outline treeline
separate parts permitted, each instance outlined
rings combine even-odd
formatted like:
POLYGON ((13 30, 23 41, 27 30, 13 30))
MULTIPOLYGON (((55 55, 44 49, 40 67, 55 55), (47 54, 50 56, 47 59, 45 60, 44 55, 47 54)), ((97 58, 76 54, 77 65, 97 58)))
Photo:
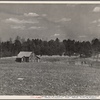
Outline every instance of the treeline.
POLYGON ((48 56, 55 55, 69 55, 67 56, 78 55, 88 57, 92 56, 94 54, 98 54, 100 51, 100 40, 96 38, 91 41, 92 42, 88 41, 83 41, 83 42, 67 39, 69 40, 63 40, 62 42, 57 38, 54 40, 44 41, 40 39, 29 39, 25 40, 24 38, 20 38, 18 35, 15 40, 12 40, 10 37, 9 41, 3 42, 1 40, 0 45, 0 56, 3 57, 11 56, 15 56, 21 51, 32 51, 36 53, 34 54, 41 55, 50 55, 48 56))

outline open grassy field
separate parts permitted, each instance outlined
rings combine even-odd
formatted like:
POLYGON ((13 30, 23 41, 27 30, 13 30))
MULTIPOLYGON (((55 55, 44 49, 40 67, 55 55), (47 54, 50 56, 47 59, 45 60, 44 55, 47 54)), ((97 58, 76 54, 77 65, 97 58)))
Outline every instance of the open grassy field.
POLYGON ((84 66, 84 65, 81 66, 70 64, 71 65, 67 64, 68 57, 42 57, 40 62, 39 63, 33 62, 35 63, 19 63, 15 62, 15 59, 1 59, 0 62, 0 95, 63 95, 61 96, 68 95, 100 95, 100 70, 99 66, 100 64, 92 66, 93 67, 88 66, 84 66))

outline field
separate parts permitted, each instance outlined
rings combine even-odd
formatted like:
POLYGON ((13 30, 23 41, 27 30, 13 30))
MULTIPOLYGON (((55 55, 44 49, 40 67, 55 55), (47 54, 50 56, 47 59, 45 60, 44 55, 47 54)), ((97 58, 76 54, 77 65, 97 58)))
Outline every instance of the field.
POLYGON ((39 63, 33 62, 35 63, 17 63, 14 58, 4 59, 0 59, 0 95, 63 95, 61 96, 70 95, 100 95, 100 63, 94 63, 94 65, 92 66, 79 65, 71 64, 67 64, 68 60, 68 58, 66 57, 42 57, 40 62, 39 63))

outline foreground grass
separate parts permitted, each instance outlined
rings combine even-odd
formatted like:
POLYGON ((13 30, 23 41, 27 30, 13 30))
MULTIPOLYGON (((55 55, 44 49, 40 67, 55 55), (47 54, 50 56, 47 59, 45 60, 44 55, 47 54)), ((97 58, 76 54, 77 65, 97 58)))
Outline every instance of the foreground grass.
POLYGON ((59 61, 55 63, 56 62, 51 62, 27 63, 18 63, 14 62, 14 59, 10 59, 8 60, 1 60, 0 63, 0 95, 63 95, 100 95, 100 69, 83 66, 68 65, 65 63, 59 63, 59 61))

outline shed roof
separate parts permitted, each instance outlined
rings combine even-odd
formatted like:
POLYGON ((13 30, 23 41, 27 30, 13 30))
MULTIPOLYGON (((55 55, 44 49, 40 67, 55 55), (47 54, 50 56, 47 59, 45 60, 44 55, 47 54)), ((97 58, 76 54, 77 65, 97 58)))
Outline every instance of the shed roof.
POLYGON ((33 52, 22 51, 16 56, 19 58, 25 57, 29 57, 32 53, 33 52))

